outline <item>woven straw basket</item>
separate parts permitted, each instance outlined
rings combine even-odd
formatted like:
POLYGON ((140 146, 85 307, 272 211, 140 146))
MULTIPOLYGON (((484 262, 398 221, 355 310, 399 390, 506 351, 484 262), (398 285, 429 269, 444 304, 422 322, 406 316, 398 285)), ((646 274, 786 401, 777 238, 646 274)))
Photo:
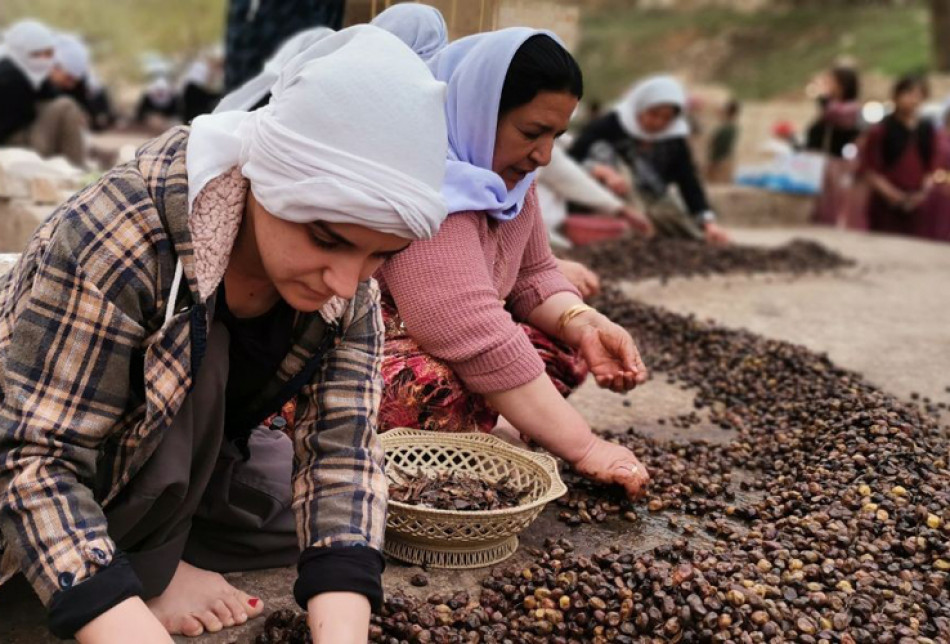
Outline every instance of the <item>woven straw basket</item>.
POLYGON ((496 564, 514 553, 518 544, 518 535, 533 522, 547 503, 562 496, 567 490, 559 475, 556 462, 552 457, 517 448, 491 435, 479 433, 441 433, 404 429, 395 429, 380 435, 386 455, 387 475, 392 482, 402 483, 400 472, 436 472, 449 470, 478 476, 489 481, 496 481, 507 475, 511 484, 525 490, 524 503, 516 507, 486 511, 466 511, 442 510, 390 501, 389 506, 385 552, 395 559, 435 568, 476 568, 496 564))

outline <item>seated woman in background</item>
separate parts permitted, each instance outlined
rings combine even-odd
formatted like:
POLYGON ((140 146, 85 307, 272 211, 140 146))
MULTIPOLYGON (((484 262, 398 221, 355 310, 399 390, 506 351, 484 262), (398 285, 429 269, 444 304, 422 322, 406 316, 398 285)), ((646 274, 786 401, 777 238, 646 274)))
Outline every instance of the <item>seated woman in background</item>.
POLYGON ((73 79, 55 65, 56 37, 50 29, 36 21, 26 20, 15 24, 6 31, 0 51, 0 146, 13 146, 31 148, 42 157, 64 156, 74 165, 81 168, 86 164, 82 132, 86 124, 86 119, 79 104, 69 96, 56 94, 52 86, 47 84, 56 67, 58 73, 53 80, 65 90, 73 79))
POLYGON ((94 131, 101 131, 109 128, 115 123, 116 119, 107 90, 96 77, 92 70, 91 54, 84 40, 76 34, 60 34, 55 40, 54 66, 48 81, 52 94, 70 96, 82 108, 85 113, 89 128, 94 131))
POLYGON ((152 132, 161 132, 175 124, 179 118, 179 97, 168 78, 164 75, 156 75, 148 84, 144 90, 136 107, 134 121, 137 125, 143 127, 152 132))
POLYGON ((222 85, 223 62, 219 53, 212 50, 202 54, 198 59, 192 62, 182 80, 180 104, 180 115, 183 123, 190 123, 193 119, 202 114, 211 113, 222 97, 220 89, 222 85))
POLYGON ((894 110, 882 122, 871 129, 862 151, 861 168, 867 178, 871 191, 868 207, 868 223, 872 231, 926 237, 933 217, 947 216, 927 207, 933 177, 940 160, 940 139, 932 121, 921 118, 920 109, 930 92, 924 78, 916 76, 907 76, 898 80, 893 91, 894 110))
POLYGON ((670 76, 657 76, 637 84, 611 112, 588 125, 570 148, 570 154, 580 162, 616 164, 617 159, 624 162, 633 176, 633 181, 646 213, 651 218, 658 235, 702 239, 715 243, 728 242, 728 235, 717 223, 694 164, 688 141, 689 129, 685 116, 686 96, 681 84, 670 76), (670 193, 670 185, 675 185, 684 204, 670 193))
POLYGON ((597 437, 577 410, 564 399, 591 371, 600 386, 622 393, 646 381, 647 373, 629 333, 583 302, 575 289, 559 271, 549 246, 534 187, 536 169, 549 163, 555 139, 563 133, 582 93, 582 73, 573 58, 548 32, 514 28, 464 38, 450 45, 429 62, 435 77, 448 83, 447 112, 449 150, 443 194, 451 214, 435 239, 416 243, 385 265, 377 275, 382 289, 386 339, 380 424, 382 430, 403 426, 446 432, 493 431, 502 416, 517 432, 572 464, 578 471, 597 480, 622 484, 630 495, 639 495, 649 476, 631 451, 597 437))
POLYGON ((46 605, 53 634, 85 644, 172 644, 170 633, 194 636, 242 623, 264 611, 260 600, 232 586, 218 573, 297 564, 294 597, 309 613, 314 642, 366 643, 371 608, 381 604, 387 486, 376 428, 384 340, 378 290, 371 277, 384 261, 417 239, 432 238, 447 213, 439 192, 445 169, 444 87, 409 49, 383 30, 361 25, 327 38, 309 60, 286 68, 267 108, 202 116, 189 128, 176 128, 140 147, 136 159, 117 168, 61 206, 36 232, 16 265, 0 282, 0 583, 20 571, 46 605), (257 425, 293 398, 298 413, 284 431, 267 431, 257 425))

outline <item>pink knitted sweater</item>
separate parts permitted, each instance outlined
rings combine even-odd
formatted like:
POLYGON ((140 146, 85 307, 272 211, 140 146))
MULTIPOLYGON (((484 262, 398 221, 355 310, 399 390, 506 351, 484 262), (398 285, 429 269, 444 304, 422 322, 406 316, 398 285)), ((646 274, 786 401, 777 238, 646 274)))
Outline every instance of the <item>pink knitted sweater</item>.
POLYGON ((560 292, 578 293, 558 270, 548 242, 535 191, 533 186, 527 196, 523 210, 515 220, 500 222, 479 211, 451 214, 433 240, 416 242, 385 264, 376 276, 385 296, 391 297, 408 332, 423 350, 449 364, 470 390, 479 393, 503 391, 528 383, 544 371, 544 364, 524 332, 514 320, 524 321, 532 310, 553 294, 560 292))

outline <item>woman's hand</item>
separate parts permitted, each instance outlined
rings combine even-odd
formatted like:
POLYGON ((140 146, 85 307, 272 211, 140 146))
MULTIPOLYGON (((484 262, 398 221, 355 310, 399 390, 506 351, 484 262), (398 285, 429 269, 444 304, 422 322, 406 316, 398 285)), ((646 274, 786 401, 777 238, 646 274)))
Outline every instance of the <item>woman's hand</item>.
POLYGON ((910 193, 906 195, 902 204, 902 207, 905 212, 911 212, 922 206, 928 197, 930 191, 926 188, 914 193, 910 193))
POLYGON ((81 644, 122 644, 129 641, 129 633, 135 633, 135 642, 145 644, 173 644, 173 640, 165 628, 139 597, 132 597, 123 601, 91 621, 76 633, 76 640, 81 644))
POLYGON ((590 448, 584 457, 572 465, 579 474, 600 483, 621 485, 631 499, 637 499, 643 495, 650 478, 646 469, 630 450, 622 446, 594 436, 590 448))
POLYGON ((718 245, 726 245, 731 241, 726 230, 713 221, 709 221, 704 226, 704 232, 706 241, 711 244, 718 245))
POLYGON ((629 223, 634 230, 645 237, 650 238, 655 235, 655 228, 647 216, 633 208, 629 206, 624 206, 618 212, 619 217, 629 223))
POLYGON ((616 170, 608 165, 602 164, 597 164, 590 168, 591 176, 606 186, 612 192, 618 196, 622 197, 626 196, 630 193, 631 189, 629 182, 616 170))
POLYGON ((316 595, 308 601, 308 620, 314 644, 365 644, 368 640, 368 635, 371 611, 369 600, 363 595, 351 592, 328 592, 316 595))
POLYGON ((576 317, 564 327, 563 338, 567 343, 578 350, 585 361, 599 386, 619 393, 631 390, 647 381, 648 373, 634 341, 628 332, 596 311, 591 311, 576 317))
POLYGON ((592 271, 580 263, 568 260, 558 259, 557 262, 559 271, 567 278, 570 283, 576 287, 585 300, 600 293, 601 288, 599 277, 592 271))

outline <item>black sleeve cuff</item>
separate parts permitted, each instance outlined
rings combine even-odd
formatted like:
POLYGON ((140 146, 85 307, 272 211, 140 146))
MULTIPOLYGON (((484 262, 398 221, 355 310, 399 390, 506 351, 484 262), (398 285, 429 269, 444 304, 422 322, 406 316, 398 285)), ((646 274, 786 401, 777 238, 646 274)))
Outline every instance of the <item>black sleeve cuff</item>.
POLYGON ((308 602, 312 597, 325 592, 353 592, 366 596, 371 605, 373 612, 379 613, 383 600, 382 573, 385 566, 385 561, 381 553, 373 548, 361 546, 308 548, 301 554, 298 565, 298 578, 294 587, 294 597, 300 607, 306 611, 308 602))
POLYGON ((103 568, 91 577, 75 586, 64 589, 54 595, 48 609, 48 618, 49 628, 53 635, 62 639, 72 639, 77 631, 94 619, 130 597, 141 596, 143 590, 140 582, 130 563, 122 554, 118 553, 109 566, 103 568))

